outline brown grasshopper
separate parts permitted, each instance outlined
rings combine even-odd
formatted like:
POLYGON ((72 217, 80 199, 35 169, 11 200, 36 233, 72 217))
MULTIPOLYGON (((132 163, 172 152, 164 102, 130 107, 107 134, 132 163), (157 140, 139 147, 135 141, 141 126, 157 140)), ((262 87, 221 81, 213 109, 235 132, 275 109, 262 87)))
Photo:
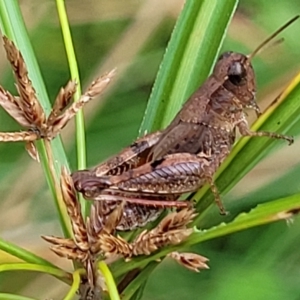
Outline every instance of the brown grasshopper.
POLYGON ((74 172, 72 176, 76 190, 82 193, 86 199, 96 200, 95 207, 101 221, 105 222, 106 217, 121 201, 125 201, 124 212, 117 229, 122 230, 130 229, 143 225, 156 218, 165 207, 182 207, 190 203, 177 201, 180 195, 197 190, 205 184, 209 184, 221 213, 226 213, 216 186, 213 179, 215 173, 221 164, 230 153, 236 137, 236 128, 242 136, 261 137, 267 137, 286 140, 289 144, 293 144, 293 138, 285 135, 265 131, 254 132, 250 130, 244 112, 245 108, 254 109, 259 117, 260 111, 255 98, 256 91, 255 74, 251 63, 252 59, 265 45, 300 16, 296 16, 279 29, 255 49, 250 55, 246 55, 234 52, 226 52, 222 54, 216 64, 212 73, 204 83, 188 100, 169 125, 164 130, 149 134, 137 140, 130 146, 117 155, 103 163, 91 169, 74 172))

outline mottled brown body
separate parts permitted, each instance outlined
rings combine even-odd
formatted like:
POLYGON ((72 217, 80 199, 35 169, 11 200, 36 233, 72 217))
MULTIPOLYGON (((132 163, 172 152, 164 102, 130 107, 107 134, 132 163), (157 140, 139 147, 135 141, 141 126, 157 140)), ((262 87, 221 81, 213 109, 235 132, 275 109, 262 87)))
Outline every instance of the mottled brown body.
MULTIPOLYGON (((125 149, 117 155, 109 159, 105 162, 89 170, 78 171, 72 174, 72 176, 76 189, 82 193, 86 199, 97 200, 103 200, 103 196, 105 201, 97 201, 93 204, 92 211, 94 219, 98 218, 98 224, 103 226, 110 215, 123 200, 125 197, 129 200, 124 203, 123 215, 117 227, 118 230, 129 230, 144 226, 147 223, 157 218, 162 211, 162 208, 158 208, 153 206, 137 205, 134 200, 137 197, 135 193, 127 195, 117 190, 110 190, 107 185, 98 184, 99 179, 104 178, 118 176, 127 172, 145 163, 145 155, 149 150, 158 140, 160 133, 159 131, 136 140, 130 147, 125 149), (133 198, 133 204, 129 201, 133 198), (112 201, 107 201, 109 199, 112 201)), ((149 195, 149 200, 157 200, 157 196, 149 195)), ((161 197, 162 201, 165 198, 161 197)))
POLYGON ((168 127, 162 131, 147 135, 137 141, 118 155, 93 169, 75 172, 72 176, 77 191, 82 192, 85 198, 100 201, 94 204, 101 220, 105 221, 106 216, 122 201, 126 201, 124 208, 123 218, 118 229, 125 230, 144 225, 158 216, 164 207, 171 206, 181 206, 186 204, 175 200, 184 193, 192 192, 209 183, 222 213, 226 213, 216 187, 213 182, 213 176, 220 165, 229 154, 236 137, 236 128, 245 136, 268 136, 274 138, 284 139, 292 144, 293 138, 274 133, 250 131, 244 112, 245 108, 254 109, 259 115, 259 109, 255 101, 256 86, 254 72, 250 61, 246 55, 232 52, 225 52, 219 59, 212 74, 206 81, 190 98, 185 104, 168 127))

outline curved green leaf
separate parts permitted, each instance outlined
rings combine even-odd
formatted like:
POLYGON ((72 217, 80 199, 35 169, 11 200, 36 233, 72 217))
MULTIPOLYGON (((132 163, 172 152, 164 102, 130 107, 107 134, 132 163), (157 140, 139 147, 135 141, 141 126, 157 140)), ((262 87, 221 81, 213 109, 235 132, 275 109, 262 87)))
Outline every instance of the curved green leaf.
POLYGON ((0 267, 0 272, 13 271, 19 271, 24 270, 28 271, 41 272, 60 278, 63 280, 68 282, 70 279, 70 277, 68 273, 60 269, 46 265, 42 265, 26 263, 9 263, 7 264, 1 264, 0 267))
POLYGON ((52 267, 56 267, 48 261, 14 244, 4 240, 0 238, 0 249, 11 255, 16 257, 29 263, 38 264, 52 267))
POLYGON ((207 77, 210 72, 215 61, 223 41, 227 28, 238 2, 237 0, 219 1, 215 1, 205 0, 201 1, 195 0, 186 1, 182 12, 179 17, 173 32, 154 85, 140 130, 140 134, 160 129, 166 126, 178 111, 183 103, 191 94, 207 77))
POLYGON ((248 213, 242 213, 236 217, 233 221, 227 224, 226 223, 222 223, 207 230, 198 230, 190 236, 188 238, 185 242, 177 246, 167 247, 157 253, 147 257, 139 257, 132 260, 130 264, 127 264, 114 271, 115 276, 120 276, 136 268, 142 268, 152 261, 158 260, 173 251, 182 250, 189 246, 197 244, 201 242, 216 238, 236 232, 258 226, 282 220, 286 220, 293 217, 294 215, 299 213, 300 209, 300 193, 292 196, 259 205, 248 213))

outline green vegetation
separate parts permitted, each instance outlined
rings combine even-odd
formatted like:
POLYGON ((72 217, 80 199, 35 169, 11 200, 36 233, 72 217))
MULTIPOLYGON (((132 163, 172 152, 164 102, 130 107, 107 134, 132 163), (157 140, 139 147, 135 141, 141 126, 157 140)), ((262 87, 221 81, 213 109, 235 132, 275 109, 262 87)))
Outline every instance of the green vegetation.
MULTIPOLYGON (((130 263, 118 262, 110 268, 117 282, 124 273, 136 266, 145 268, 124 292, 124 299, 206 299, 243 299, 250 295, 252 299, 295 299, 300 292, 299 277, 299 219, 287 211, 298 212, 300 204, 299 183, 300 168, 298 150, 298 136, 300 132, 300 90, 299 81, 300 57, 298 33, 300 25, 298 21, 282 33, 284 43, 266 50, 253 61, 258 83, 258 102, 264 109, 292 82, 280 101, 274 105, 254 124, 254 128, 290 134, 296 137, 296 143, 289 148, 285 142, 265 139, 243 139, 238 142, 230 157, 218 173, 217 183, 230 216, 220 216, 207 186, 200 190, 196 196, 199 215, 195 224, 200 231, 191 236, 182 247, 209 257, 211 270, 193 273, 167 259, 161 265, 153 261, 170 251, 166 248, 153 256, 133 259, 130 263)), ((92 101, 85 109, 87 166, 93 166, 131 143, 140 134, 166 126, 186 98, 208 75, 219 51, 226 27, 238 1, 230 0, 216 6, 211 0, 189 1, 178 20, 170 43, 167 47, 181 4, 177 1, 170 1, 158 9, 156 0, 147 2, 107 0, 84 4, 80 1, 65 2, 69 19, 81 82, 83 89, 96 77, 116 67, 118 74, 105 96, 92 101)), ((41 299, 73 299, 80 270, 74 273, 71 288, 73 265, 51 254, 47 244, 39 236, 68 234, 66 216, 52 199, 55 192, 47 167, 47 159, 41 155, 42 167, 29 158, 22 143, 1 143, 0 148, 0 229, 0 299, 25 299, 12 294, 41 299)), ((69 79, 77 77, 72 56, 67 59, 62 31, 54 1, 45 6, 34 0, 22 1, 22 13, 29 31, 29 38, 24 30, 17 0, 3 0, 0 5, 1 29, 15 41, 25 58, 34 85, 46 110, 51 108, 48 99, 54 99, 58 91, 69 79), (35 57, 41 70, 40 77, 35 57), (73 72, 69 76, 69 64, 73 72)), ((241 0, 221 49, 249 53, 272 32, 297 13, 298 2, 241 0)), ((85 153, 83 124, 77 125, 77 145, 74 127, 70 124, 62 131, 63 144, 57 138, 52 144, 54 154, 60 165, 69 165, 72 171, 85 165, 85 153), (80 149, 79 159, 76 158, 76 149, 80 149)), ((14 91, 12 75, 3 52, 0 56, 0 83, 7 89, 14 91)), ((16 123, 0 108, 0 131, 21 130, 16 123)), ((110 273, 103 264, 100 270, 110 273)), ((43 144, 39 142, 38 149, 43 151, 43 144)), ((252 111, 248 120, 255 120, 252 111)))

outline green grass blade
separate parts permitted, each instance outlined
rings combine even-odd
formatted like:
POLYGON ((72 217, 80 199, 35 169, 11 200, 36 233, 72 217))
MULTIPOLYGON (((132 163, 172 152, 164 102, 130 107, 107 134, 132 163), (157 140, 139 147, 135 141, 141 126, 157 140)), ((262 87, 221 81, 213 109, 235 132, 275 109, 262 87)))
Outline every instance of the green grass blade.
POLYGON ((16 257, 29 263, 43 265, 48 266, 55 267, 53 264, 46 260, 14 244, 4 240, 0 238, 0 249, 11 255, 16 257))
MULTIPOLYGON (((46 90, 34 52, 31 45, 17 0, 4 0, 0 2, 0 24, 2 33, 8 36, 15 44, 21 52, 27 65, 29 75, 37 94, 39 100, 43 108, 47 114, 51 111, 51 105, 46 90)), ((37 145, 41 160, 41 162, 46 178, 54 199, 59 215, 61 226, 65 236, 70 236, 70 232, 68 228, 68 217, 64 208, 64 204, 62 203, 62 199, 58 199, 55 190, 55 186, 50 174, 49 164, 46 156, 44 143, 38 140, 37 145)), ((57 178, 59 178, 62 165, 68 166, 66 155, 60 138, 57 138, 51 142, 55 165, 55 169, 57 173, 57 178)))
POLYGON ((233 221, 228 224, 222 223, 217 226, 201 232, 191 235, 183 245, 191 245, 199 243, 208 240, 216 238, 233 233, 251 228, 282 220, 286 220, 292 218, 294 214, 298 214, 300 206, 299 198, 300 200, 300 194, 295 194, 295 195, 259 205, 248 213, 242 213, 236 217, 233 221))
POLYGON ((73 281, 70 289, 67 294, 63 299, 64 300, 70 300, 74 299, 75 296, 79 288, 81 280, 81 275, 85 273, 85 270, 83 269, 77 269, 77 270, 73 272, 72 277, 73 277, 73 281))
MULTIPOLYGON (((72 40, 69 24, 65 7, 64 0, 56 0, 57 7, 59 18, 61 24, 62 32, 68 60, 71 75, 71 79, 77 81, 77 88, 76 92, 74 96, 74 101, 76 101, 80 98, 81 92, 81 88, 80 79, 76 57, 72 40)), ((85 134, 84 117, 83 112, 81 109, 76 115, 76 132, 77 162, 77 166, 79 170, 86 169, 86 149, 85 134)), ((87 216, 89 209, 90 205, 90 201, 85 201, 81 195, 80 195, 79 199, 81 204, 82 212, 83 216, 87 216)))
POLYGON ((159 70, 140 130, 140 134, 144 134, 145 131, 152 131, 160 129, 166 126, 178 111, 183 103, 191 94, 207 77, 211 70, 220 49, 228 25, 234 12, 238 2, 237 0, 219 1, 215 1, 205 0, 201 1, 195 0, 186 1, 183 11, 179 17, 174 29, 162 63, 159 70))
POLYGON ((116 286, 115 281, 107 265, 104 261, 100 261, 98 264, 98 268, 103 276, 105 280, 107 287, 108 292, 111 300, 120 300, 120 297, 116 286))
MULTIPOLYGON (((183 250, 187 247, 197 244, 201 242, 227 235, 240 231, 267 224, 274 222, 291 218, 293 215, 298 213, 300 208, 300 193, 292 196, 281 199, 278 199, 271 202, 259 205, 248 213, 242 213, 231 222, 227 224, 223 223, 207 230, 199 231, 194 233, 182 244, 178 246, 167 247, 158 253, 155 254, 148 257, 140 257, 132 259, 130 263, 118 268, 114 274, 118 277, 136 268, 142 268, 151 262, 157 260, 173 251, 183 250)), ((143 272, 147 269, 145 268, 143 272)))
POLYGON ((40 272, 51 275, 56 277, 61 278, 65 281, 69 281, 70 277, 68 273, 60 269, 51 267, 51 266, 40 265, 27 263, 9 263, 7 264, 1 264, 0 267, 0 272, 13 271, 19 271, 23 270, 28 271, 40 272))

